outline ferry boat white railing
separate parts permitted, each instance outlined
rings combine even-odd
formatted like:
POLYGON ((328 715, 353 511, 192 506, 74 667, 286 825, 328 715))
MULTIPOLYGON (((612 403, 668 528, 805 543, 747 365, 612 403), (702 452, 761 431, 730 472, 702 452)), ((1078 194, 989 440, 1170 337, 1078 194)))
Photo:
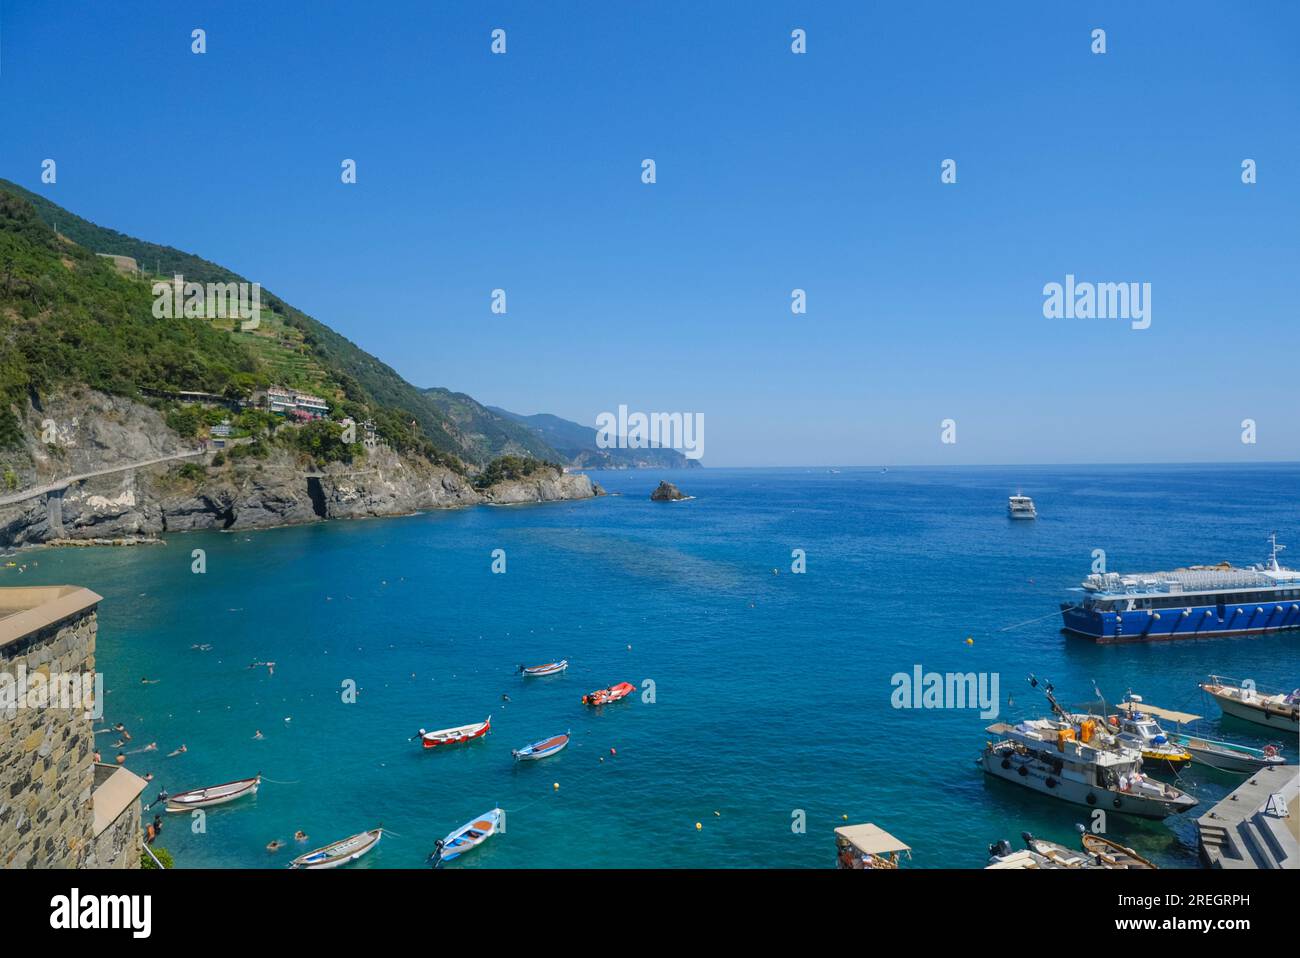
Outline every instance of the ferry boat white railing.
POLYGON ((1122 574, 1114 572, 1091 574, 1081 584, 1084 592, 1105 596, 1203 594, 1225 591, 1242 590, 1270 591, 1300 586, 1300 570, 1289 569, 1278 564, 1278 554, 1287 547, 1277 544, 1276 533, 1269 538, 1271 548, 1268 560, 1249 568, 1239 568, 1227 566, 1209 568, 1196 566, 1164 572, 1122 574))

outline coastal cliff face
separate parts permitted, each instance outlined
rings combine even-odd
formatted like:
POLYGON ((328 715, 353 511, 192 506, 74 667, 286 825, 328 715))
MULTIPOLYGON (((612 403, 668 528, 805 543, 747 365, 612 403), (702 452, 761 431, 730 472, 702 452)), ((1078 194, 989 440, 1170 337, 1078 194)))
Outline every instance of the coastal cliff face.
POLYGON ((536 475, 521 479, 500 482, 483 491, 484 501, 498 505, 589 498, 605 494, 604 490, 585 475, 550 472, 545 475, 536 475))
MULTIPOLYGON (((403 515, 436 508, 590 498, 603 492, 584 475, 562 475, 555 470, 477 490, 468 479, 447 468, 379 446, 353 464, 333 462, 319 467, 286 449, 273 446, 267 458, 230 459, 214 467, 212 454, 176 459, 77 481, 61 492, 0 504, 0 547, 67 540, 105 540, 158 537, 167 533, 207 529, 255 529, 333 519, 403 515)), ((188 452, 197 445, 174 434, 154 409, 84 389, 28 410, 24 433, 30 438, 25 454, 6 457, 14 489, 0 490, 0 497, 14 496, 60 479, 188 452), (49 434, 51 420, 57 432, 55 444, 38 441, 49 434)))

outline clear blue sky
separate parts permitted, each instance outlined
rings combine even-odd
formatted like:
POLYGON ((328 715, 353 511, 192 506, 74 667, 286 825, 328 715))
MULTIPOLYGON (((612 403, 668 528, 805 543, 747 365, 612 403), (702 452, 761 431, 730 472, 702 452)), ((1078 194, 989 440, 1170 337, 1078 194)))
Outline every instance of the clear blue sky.
POLYGON ((381 357, 416 385, 444 385, 523 413, 547 411, 585 422, 616 408, 704 413, 708 465, 1282 460, 1299 458, 1300 252, 1300 12, 1290 3, 785 3, 195 2, 71 3, 0 0, 0 172, 96 222, 210 257, 255 279, 381 357), (1152 283, 1152 328, 1140 332, 1119 320, 1044 319, 1042 287, 1070 272, 1081 280, 1152 283), (509 314, 490 314, 489 291, 506 288, 509 314), (358 185, 338 182, 343 158, 358 160, 358 185), (507 29, 508 54, 490 55, 489 32, 507 29), (790 314, 793 287, 808 290, 808 315, 790 314), (38 182, 43 158, 58 159, 57 185, 38 182), (808 30, 808 54, 789 52, 792 28, 808 30), (207 29, 208 53, 190 54, 192 28, 207 29), (957 445, 938 442, 943 418, 957 420, 957 445), (1242 159, 1258 161, 1258 185, 1240 183, 1242 159), (1242 445, 1240 421, 1258 420, 1258 444, 1242 445), (944 158, 958 160, 957 185, 939 183, 944 158), (658 161, 658 184, 639 182, 644 157, 658 161), (1093 27, 1107 30, 1107 54, 1089 52, 1093 27))

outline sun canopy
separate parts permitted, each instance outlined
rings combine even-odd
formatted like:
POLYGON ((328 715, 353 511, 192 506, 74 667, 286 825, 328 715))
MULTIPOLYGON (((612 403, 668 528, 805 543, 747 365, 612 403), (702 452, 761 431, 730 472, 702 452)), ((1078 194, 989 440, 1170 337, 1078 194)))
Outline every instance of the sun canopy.
POLYGON ((1169 720, 1180 724, 1193 722, 1201 719, 1203 717, 1194 714, 1164 709, 1144 703, 1122 703, 1118 707, 1121 712, 1144 712, 1159 718, 1169 720))
POLYGON ((898 840, 882 829, 870 823, 856 825, 842 826, 835 828, 836 835, 850 843, 863 854, 883 855, 891 852, 906 851, 910 853, 910 847, 898 840))

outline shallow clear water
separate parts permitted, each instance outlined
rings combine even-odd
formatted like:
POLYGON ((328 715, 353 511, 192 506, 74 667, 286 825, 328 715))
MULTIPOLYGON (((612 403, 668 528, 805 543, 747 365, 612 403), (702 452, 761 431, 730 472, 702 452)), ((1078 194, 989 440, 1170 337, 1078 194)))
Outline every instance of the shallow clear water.
MULTIPOLYGON (((1093 680, 1112 703, 1130 687, 1152 703, 1220 718, 1195 683, 1212 671, 1287 690, 1298 684, 1297 635, 1104 647, 1062 635, 1055 607, 1088 572, 1093 548, 1105 548, 1111 570, 1140 572, 1186 563, 1261 560, 1270 531, 1300 548, 1300 466, 1257 467, 1115 467, 705 470, 670 475, 695 500, 665 505, 646 498, 661 476, 648 472, 593 473, 615 495, 595 501, 467 510, 244 533, 171 535, 166 546, 24 553, 28 571, 2 570, 3 584, 82 583, 102 594, 97 657, 108 688, 105 722, 128 725, 128 767, 175 791, 262 773, 267 780, 256 798, 208 811, 205 833, 192 834, 186 816, 168 815, 162 840, 181 866, 280 867, 301 851, 382 823, 392 833, 356 867, 420 867, 437 838, 496 804, 508 810, 507 831, 448 867, 593 866, 833 866, 835 825, 872 820, 914 847, 914 867, 981 867, 989 842, 1028 830, 1072 845, 1083 810, 986 778, 974 764, 989 723, 973 710, 895 710, 890 703, 895 672, 999 672, 1002 718, 1020 719, 1047 711, 1025 674, 1052 679, 1064 704, 1091 701, 1093 680), (492 735, 468 745, 424 752, 409 737, 417 730, 476 722, 492 714, 492 735), (622 681, 653 681, 654 702, 635 697, 597 711, 579 704, 583 692, 622 681), (514 763, 509 750, 571 728, 570 748, 545 762, 514 763), (566 656, 573 665, 562 677, 523 681, 514 668, 566 656), (1037 501, 1037 522, 1008 521, 1005 496, 1021 490, 1037 501), (791 550, 807 550, 807 574, 790 574, 791 550), (191 549, 206 550, 207 574, 191 573, 191 549), (507 574, 491 574, 492 550, 506 550, 507 574), (360 688, 355 705, 340 701, 346 679, 360 688), (806 834, 791 830, 797 811, 806 814, 806 834), (275 837, 290 845, 274 855, 264 848, 275 837), (299 827, 311 837, 306 847, 291 841, 299 827), (156 740, 158 753, 134 751, 156 740)), ((1156 824, 1111 816, 1111 834, 1165 865, 1195 865, 1195 829, 1191 815, 1156 824)), ((1237 781, 1193 766, 1183 783, 1206 803, 1220 799, 1237 781)), ((1227 719, 1223 735, 1261 745, 1253 727, 1227 719)), ((109 762, 116 735, 97 737, 109 762)))

